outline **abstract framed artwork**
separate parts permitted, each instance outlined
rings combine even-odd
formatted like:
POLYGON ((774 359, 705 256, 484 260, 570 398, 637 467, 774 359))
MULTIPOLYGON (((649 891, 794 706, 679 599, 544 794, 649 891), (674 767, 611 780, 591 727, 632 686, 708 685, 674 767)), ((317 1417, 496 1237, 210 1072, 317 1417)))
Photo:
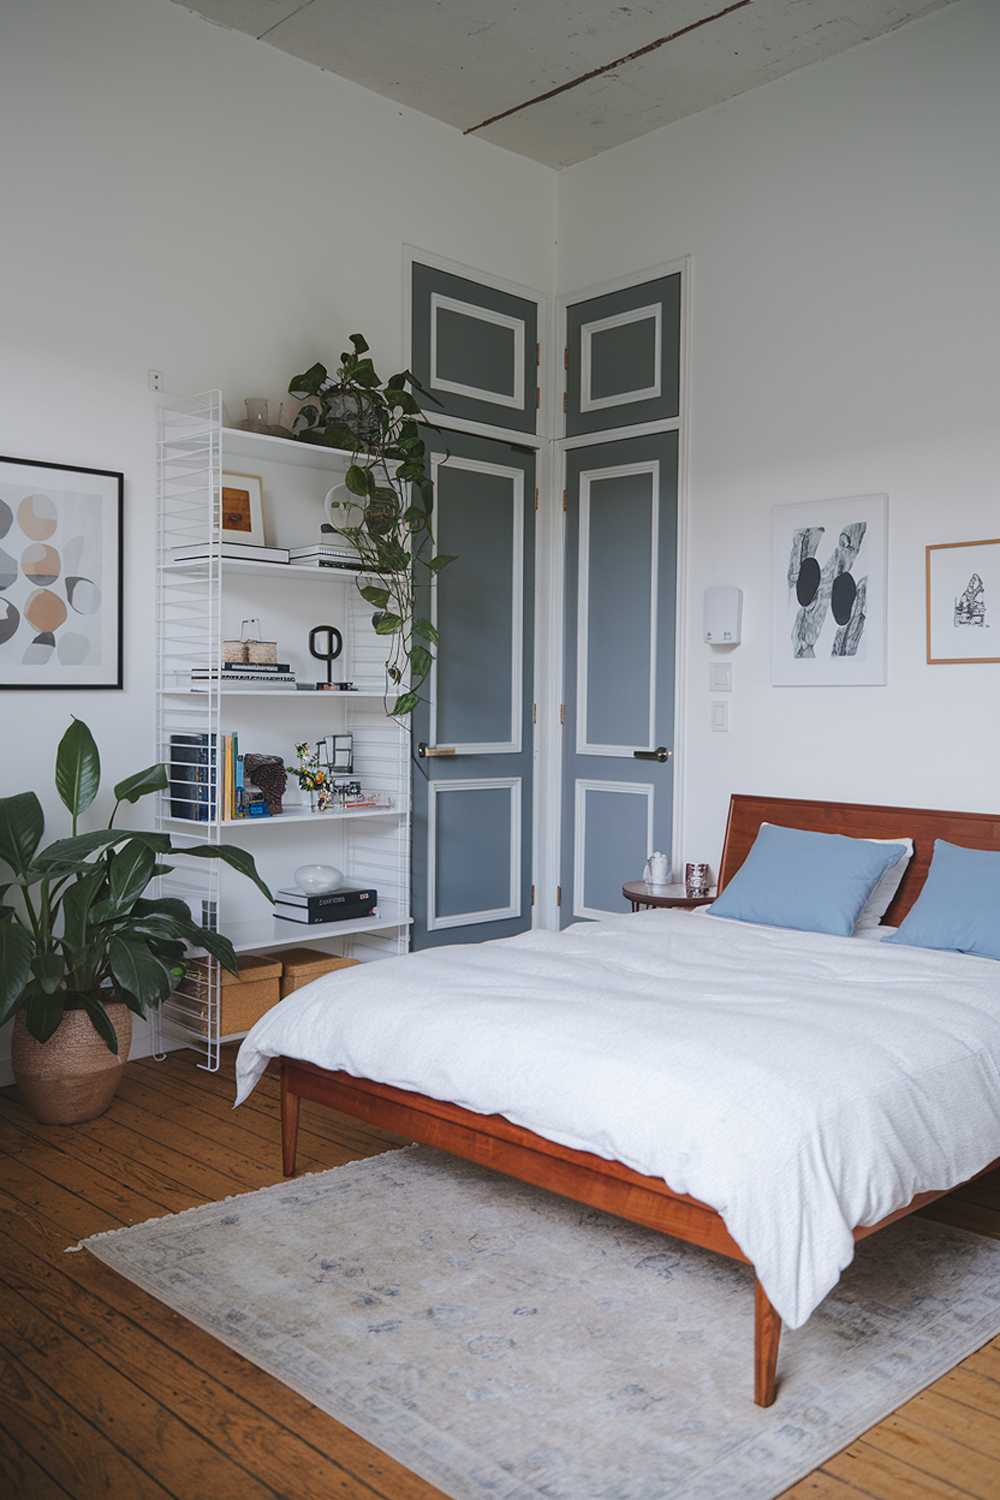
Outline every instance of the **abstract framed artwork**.
POLYGON ((1000 663, 1000 538, 982 540, 931 545, 926 547, 926 628, 927 660, 928 664, 1000 663))
POLYGON ((265 539, 263 520, 262 481, 260 476, 226 471, 221 477, 221 540, 230 543, 264 545, 265 539))
POLYGON ((881 685, 886 681, 886 624, 888 529, 888 496, 877 494, 776 506, 772 514, 771 682, 779 686, 836 686, 881 685))
POLYGON ((122 688, 123 504, 124 476, 121 472, 11 458, 0 458, 0 689, 118 689, 122 688))

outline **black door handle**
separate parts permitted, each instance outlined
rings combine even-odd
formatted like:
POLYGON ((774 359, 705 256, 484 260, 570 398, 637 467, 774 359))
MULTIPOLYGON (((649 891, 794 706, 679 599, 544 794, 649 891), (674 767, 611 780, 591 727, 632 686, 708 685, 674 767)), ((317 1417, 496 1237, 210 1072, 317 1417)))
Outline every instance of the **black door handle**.
POLYGON ((658 748, 647 750, 633 750, 633 758, 655 761, 661 763, 667 762, 671 757, 671 750, 663 746, 656 747, 658 748))

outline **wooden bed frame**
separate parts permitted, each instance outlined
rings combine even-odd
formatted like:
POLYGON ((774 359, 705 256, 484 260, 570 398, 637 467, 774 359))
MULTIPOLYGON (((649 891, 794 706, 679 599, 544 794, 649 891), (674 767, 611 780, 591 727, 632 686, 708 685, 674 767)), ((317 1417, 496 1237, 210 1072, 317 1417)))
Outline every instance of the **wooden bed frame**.
MULTIPOLYGON (((707 1205, 670 1189, 663 1180, 639 1174, 620 1163, 558 1145, 497 1115, 487 1116, 429 1097, 285 1057, 281 1058, 281 1102, 283 1169, 286 1176, 294 1175, 300 1100, 322 1103, 407 1138, 456 1155, 627 1220, 746 1263, 748 1259, 729 1234, 720 1215, 707 1205)), ((747 796, 732 796, 718 881, 721 890, 744 862, 762 822, 856 837, 914 839, 914 856, 884 920, 898 926, 923 887, 936 837, 974 848, 1000 851, 1000 816, 747 796)), ((755 1279, 754 1401, 763 1407, 773 1404, 781 1324, 759 1281, 755 1279)), ((944 1194, 927 1191, 876 1224, 855 1228, 854 1240, 861 1240, 944 1194)), ((1000 1158, 984 1171, 1000 1166, 1000 1158)))

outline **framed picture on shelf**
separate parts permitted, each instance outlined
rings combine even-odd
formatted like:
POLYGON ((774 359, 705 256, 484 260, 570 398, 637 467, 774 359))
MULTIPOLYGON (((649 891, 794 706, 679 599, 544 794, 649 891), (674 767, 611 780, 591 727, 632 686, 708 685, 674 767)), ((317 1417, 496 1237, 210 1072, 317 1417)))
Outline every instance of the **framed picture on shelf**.
POLYGON ((223 472, 221 479, 221 540, 225 542, 250 544, 260 546, 265 544, 262 497, 262 481, 260 476, 233 472, 223 472))
POLYGON ((0 458, 0 689, 118 689, 122 688, 123 550, 123 473, 33 460, 0 458))
POLYGON ((928 664, 1000 663, 1000 538, 983 540, 930 545, 926 547, 926 626, 927 660, 928 664))
POLYGON ((771 681, 778 686, 832 686, 883 685, 886 680, 886 630, 888 498, 884 493, 777 506, 772 513, 771 681))

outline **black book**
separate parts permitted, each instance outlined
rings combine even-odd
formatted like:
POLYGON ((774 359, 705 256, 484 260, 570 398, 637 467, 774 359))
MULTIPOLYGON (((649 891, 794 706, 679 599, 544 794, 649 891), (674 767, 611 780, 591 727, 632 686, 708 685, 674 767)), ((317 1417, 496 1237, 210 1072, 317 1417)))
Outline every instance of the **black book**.
POLYGON ((170 760, 168 765, 171 816, 180 819, 203 822, 211 821, 215 815, 216 763, 214 736, 207 733, 184 734, 177 733, 170 735, 170 760))

